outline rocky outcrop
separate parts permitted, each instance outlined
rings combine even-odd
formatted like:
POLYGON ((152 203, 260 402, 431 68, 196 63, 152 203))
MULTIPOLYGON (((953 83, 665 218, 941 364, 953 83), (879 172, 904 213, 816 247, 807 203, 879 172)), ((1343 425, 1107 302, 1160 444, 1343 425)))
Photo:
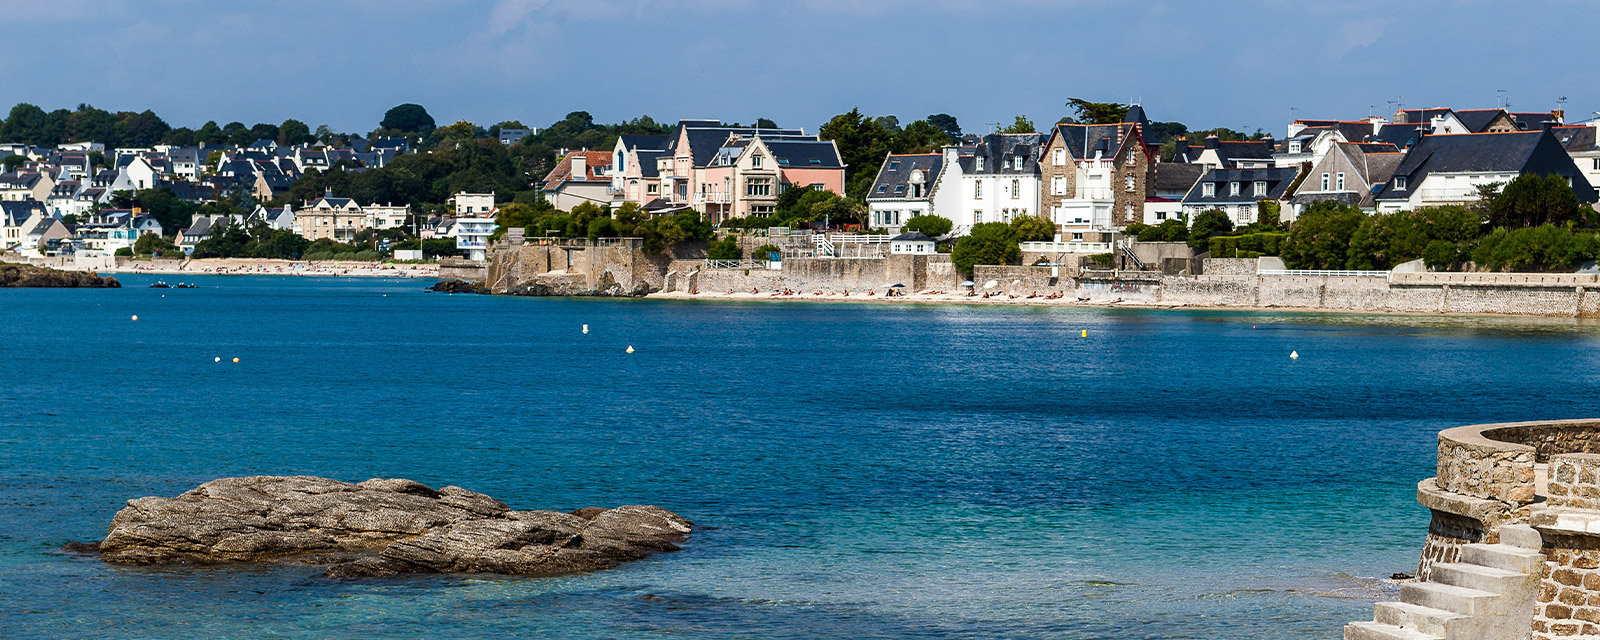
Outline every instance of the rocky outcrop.
POLYGON ((96 274, 87 272, 65 271, 44 267, 22 264, 0 263, 0 287, 39 288, 120 288, 120 283, 113 277, 102 277, 96 274))
POLYGON ((656 506, 625 506, 612 509, 588 508, 569 513, 554 511, 515 511, 494 498, 451 485, 438 490, 405 479, 374 479, 355 484, 311 476, 255 476, 214 480, 174 498, 147 497, 132 500, 113 518, 108 536, 98 544, 69 546, 69 550, 97 552, 107 562, 135 564, 162 564, 284 561, 332 565, 325 575, 342 578, 384 576, 411 573, 487 573, 530 576, 552 576, 605 569, 658 552, 674 551, 690 531, 690 521, 656 506))
POLYGON ((590 297, 641 297, 657 291, 647 283, 641 281, 630 288, 619 283, 607 273, 602 276, 594 286, 590 286, 584 276, 572 274, 542 274, 530 282, 507 289, 507 295, 526 296, 590 297))
POLYGON ((479 283, 465 281, 456 279, 442 281, 429 288, 430 291, 438 292, 451 293, 488 294, 490 293, 486 287, 479 283))

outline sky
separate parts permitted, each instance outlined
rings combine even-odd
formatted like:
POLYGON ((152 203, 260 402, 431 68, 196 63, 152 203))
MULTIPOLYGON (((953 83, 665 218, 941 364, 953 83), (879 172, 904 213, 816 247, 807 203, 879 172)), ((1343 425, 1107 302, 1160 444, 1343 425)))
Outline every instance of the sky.
POLYGON ((1067 98, 1141 103, 1153 120, 1182 121, 1194 129, 1264 130, 1280 137, 1293 118, 1354 119, 1407 107, 1493 108, 1503 98, 1516 110, 1550 110, 1565 96, 1569 123, 1600 111, 1600 85, 1590 70, 1599 46, 1587 35, 1598 20, 1590 0, 1436 0, 1432 2, 1256 0, 326 0, 0 0, 10 43, 0 73, 0 109, 25 101, 51 110, 86 103, 111 111, 152 109, 172 126, 198 127, 207 120, 278 123, 291 118, 343 132, 368 132, 396 103, 422 103, 441 125, 465 119, 485 127, 509 119, 540 127, 580 109, 607 123, 648 115, 661 122, 707 117, 749 123, 760 117, 812 131, 834 115, 858 107, 868 115, 896 115, 904 123, 935 113, 954 114, 968 133, 985 133, 1021 114, 1043 126, 1067 114, 1067 98))

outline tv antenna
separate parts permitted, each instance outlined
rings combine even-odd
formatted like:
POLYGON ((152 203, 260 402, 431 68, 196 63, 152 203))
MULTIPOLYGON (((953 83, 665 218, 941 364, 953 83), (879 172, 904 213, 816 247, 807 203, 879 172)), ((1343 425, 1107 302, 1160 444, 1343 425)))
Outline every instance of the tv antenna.
POLYGON ((1507 100, 1507 90, 1501 89, 1496 89, 1497 101, 1497 108, 1506 109, 1510 106, 1507 100))

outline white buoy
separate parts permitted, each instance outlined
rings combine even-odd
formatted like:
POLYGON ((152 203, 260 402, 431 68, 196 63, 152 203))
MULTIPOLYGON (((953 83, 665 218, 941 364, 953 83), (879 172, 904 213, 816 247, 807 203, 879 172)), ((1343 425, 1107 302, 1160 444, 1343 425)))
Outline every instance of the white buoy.
POLYGON ((222 358, 218 357, 214 357, 214 362, 220 362, 222 358))
POLYGON ((138 321, 138 317, 137 315, 133 315, 131 319, 133 321, 138 321))
POLYGON ((635 352, 634 346, 630 345, 626 348, 625 352, 631 354, 635 352))
POLYGON ((589 333, 589 328, 587 324, 583 324, 582 327, 582 333, 585 334, 589 333))
POLYGON ((1300 357, 1297 352, 1298 351, 1292 351, 1290 355, 1291 360, 1292 359, 1297 359, 1300 357))

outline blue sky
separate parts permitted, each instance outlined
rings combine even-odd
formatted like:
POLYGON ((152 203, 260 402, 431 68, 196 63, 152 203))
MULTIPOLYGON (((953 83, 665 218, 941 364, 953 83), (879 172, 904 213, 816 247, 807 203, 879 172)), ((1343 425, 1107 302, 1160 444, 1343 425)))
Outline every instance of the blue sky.
POLYGON ((1264 129, 1280 136, 1291 117, 1346 118, 1393 112, 1393 99, 1410 106, 1493 107, 1502 89, 1515 110, 1549 110, 1565 95, 1569 122, 1600 109, 1600 85, 1589 72, 1597 47, 1588 35, 1598 20, 1592 3, 1581 0, 1391 2, 1014 0, 442 0, 0 0, 9 38, 6 64, 0 66, 0 103, 32 102, 50 110, 86 102, 111 110, 153 109, 174 126, 198 126, 206 120, 278 123, 290 117, 355 133, 372 130, 387 108, 402 102, 423 103, 441 124, 467 119, 485 126, 507 119, 540 126, 582 109, 605 123, 646 114, 663 121, 689 117, 749 122, 760 116, 812 131, 829 117, 857 106, 870 115, 895 114, 904 122, 942 111, 955 115, 970 133, 1024 113, 1042 125, 1064 115, 1066 98, 1142 102, 1153 119, 1182 121, 1194 128, 1264 129))

